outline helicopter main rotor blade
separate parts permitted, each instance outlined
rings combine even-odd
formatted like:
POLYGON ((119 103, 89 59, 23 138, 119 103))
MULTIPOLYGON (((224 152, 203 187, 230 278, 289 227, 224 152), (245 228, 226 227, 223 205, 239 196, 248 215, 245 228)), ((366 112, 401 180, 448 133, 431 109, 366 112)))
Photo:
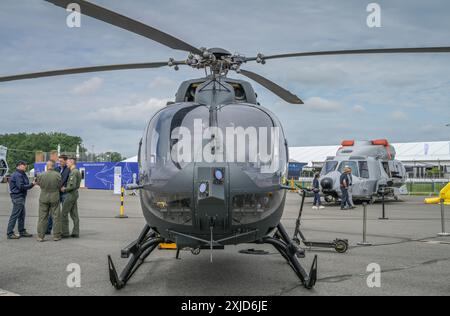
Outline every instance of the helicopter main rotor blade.
POLYGON ((157 29, 117 13, 83 0, 44 0, 65 9, 69 6, 67 5, 74 3, 79 5, 81 10, 81 14, 83 14, 110 24, 148 38, 173 49, 186 51, 198 54, 202 53, 199 49, 185 42, 157 29))
POLYGON ((264 77, 255 73, 245 70, 240 70, 240 74, 241 74, 253 80, 269 90, 278 96, 285 101, 292 104, 303 104, 303 101, 298 97, 275 83, 264 77))
MULTIPOLYGON (((41 72, 23 74, 10 76, 0 77, 0 82, 14 81, 19 80, 49 77, 66 75, 108 71, 119 70, 144 69, 158 68, 168 66, 168 62, 156 62, 152 63, 146 63, 124 64, 113 65, 99 66, 79 68, 74 68, 41 72)), ((174 64, 182 64, 185 62, 174 62, 174 64)))
MULTIPOLYGON (((419 48, 397 48, 375 49, 369 49, 347 50, 327 51, 305 52, 282 54, 264 56, 261 58, 265 60, 274 59, 286 58, 301 57, 314 56, 337 55, 349 55, 372 54, 389 54, 412 53, 450 53, 450 47, 423 47, 419 48)), ((251 58, 247 58, 246 61, 254 61, 258 60, 258 57, 251 58)))

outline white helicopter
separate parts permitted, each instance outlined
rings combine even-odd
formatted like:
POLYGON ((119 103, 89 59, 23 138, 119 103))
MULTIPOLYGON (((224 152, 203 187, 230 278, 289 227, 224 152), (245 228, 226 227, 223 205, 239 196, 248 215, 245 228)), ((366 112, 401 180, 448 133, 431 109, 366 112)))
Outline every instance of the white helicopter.
POLYGON ((353 200, 372 203, 381 198, 393 198, 398 201, 400 193, 400 188, 404 185, 407 178, 407 174, 403 163, 395 159, 396 153, 395 148, 385 139, 368 141, 359 141, 349 140, 343 141, 335 157, 328 157, 321 172, 320 179, 320 185, 326 201, 329 202, 338 201, 342 195, 340 187, 340 177, 344 169, 349 166, 352 170, 352 180, 353 178, 352 190, 353 200))

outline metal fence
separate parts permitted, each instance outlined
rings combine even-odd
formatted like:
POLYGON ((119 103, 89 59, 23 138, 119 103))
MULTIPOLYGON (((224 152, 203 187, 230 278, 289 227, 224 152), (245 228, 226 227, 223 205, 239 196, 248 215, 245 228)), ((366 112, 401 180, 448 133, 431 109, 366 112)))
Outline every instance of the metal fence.
MULTIPOLYGON (((450 179, 443 179, 423 178, 418 179, 407 179, 405 185, 406 188, 409 195, 428 195, 430 196, 435 195, 439 195, 440 191, 450 182, 450 179)), ((303 188, 311 188, 312 184, 313 178, 307 177, 301 177, 296 180, 296 183, 303 188)))
POLYGON ((408 194, 413 195, 439 195, 440 191, 450 182, 450 179, 408 179, 406 182, 406 187, 408 191, 408 194))

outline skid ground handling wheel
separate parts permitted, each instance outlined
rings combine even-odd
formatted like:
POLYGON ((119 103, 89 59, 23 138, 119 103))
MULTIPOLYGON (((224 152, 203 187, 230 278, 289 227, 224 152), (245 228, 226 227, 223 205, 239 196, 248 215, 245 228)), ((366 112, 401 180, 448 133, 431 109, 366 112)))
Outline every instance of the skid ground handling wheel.
POLYGON ((347 240, 338 239, 336 240, 335 241, 335 248, 336 252, 342 254, 347 252, 349 248, 349 244, 347 240))

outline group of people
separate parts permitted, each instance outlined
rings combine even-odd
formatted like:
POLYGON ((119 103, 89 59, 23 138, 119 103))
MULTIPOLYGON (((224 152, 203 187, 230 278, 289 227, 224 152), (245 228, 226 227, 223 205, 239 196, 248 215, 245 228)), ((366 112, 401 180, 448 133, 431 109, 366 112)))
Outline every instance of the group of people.
MULTIPOLYGON (((343 171, 340 177, 340 188, 342 193, 341 202, 341 210, 355 209, 355 208, 352 196, 352 187, 353 183, 352 168, 348 166, 346 166, 343 171)), ((320 185, 320 181, 319 183, 320 175, 318 172, 314 177, 312 190, 314 194, 313 209, 317 210, 326 208, 321 204, 320 185)))
POLYGON ((30 238, 34 236, 26 231, 25 227, 26 209, 25 205, 28 191, 39 185, 41 190, 39 200, 39 211, 37 233, 37 241, 41 242, 45 241, 45 236, 53 234, 53 241, 59 241, 64 238, 79 238, 80 234, 80 226, 78 212, 78 201, 79 195, 78 191, 81 183, 81 174, 76 168, 76 158, 70 158, 65 155, 60 155, 58 166, 55 161, 48 161, 46 165, 46 171, 38 176, 30 183, 28 176, 26 175, 27 163, 23 161, 17 162, 16 170, 12 175, 10 181, 10 194, 13 205, 12 211, 7 230, 7 238, 11 240, 16 240, 22 238, 30 238), (73 229, 70 234, 69 221, 69 215, 73 222, 73 229), (18 235, 14 231, 17 223, 18 229, 18 235))

